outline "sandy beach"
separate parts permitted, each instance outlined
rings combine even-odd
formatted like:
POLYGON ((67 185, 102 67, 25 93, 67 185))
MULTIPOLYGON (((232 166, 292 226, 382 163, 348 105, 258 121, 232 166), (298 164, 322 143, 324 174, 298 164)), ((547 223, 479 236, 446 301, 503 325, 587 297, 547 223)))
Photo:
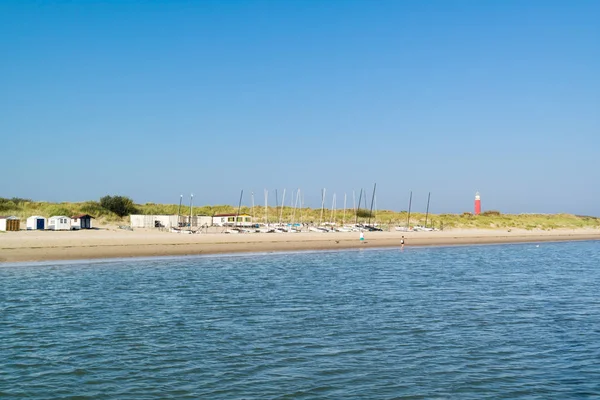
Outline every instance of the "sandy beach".
POLYGON ((312 232, 279 234, 273 233, 233 234, 219 233, 180 234, 148 230, 127 231, 114 228, 104 228, 95 230, 75 231, 20 231, 0 234, 0 263, 34 261, 135 257, 190 255, 249 252, 263 252, 350 249, 384 247, 400 247, 400 240, 403 235, 406 241, 406 247, 419 246, 485 244, 585 240, 600 240, 600 230, 590 229, 542 231, 513 230, 509 232, 505 230, 452 230, 432 232, 365 232, 365 242, 359 241, 359 232, 319 233, 312 232))

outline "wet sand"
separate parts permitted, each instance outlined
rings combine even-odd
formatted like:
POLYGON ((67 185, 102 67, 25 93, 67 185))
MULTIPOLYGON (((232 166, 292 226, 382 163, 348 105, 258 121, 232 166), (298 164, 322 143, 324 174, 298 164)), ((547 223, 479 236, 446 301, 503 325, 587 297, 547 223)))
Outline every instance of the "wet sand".
POLYGON ((406 247, 417 246, 462 245, 504 243, 593 240, 600 240, 600 230, 589 229, 571 230, 538 231, 514 230, 510 232, 504 230, 450 230, 439 232, 365 232, 365 242, 359 241, 359 232, 319 233, 312 232, 300 233, 266 233, 234 234, 218 233, 180 234, 148 230, 127 231, 110 228, 86 231, 25 231, 4 233, 0 234, 0 262, 14 262, 89 259, 213 254, 226 253, 350 249, 384 247, 400 247, 401 236, 405 237, 406 247))

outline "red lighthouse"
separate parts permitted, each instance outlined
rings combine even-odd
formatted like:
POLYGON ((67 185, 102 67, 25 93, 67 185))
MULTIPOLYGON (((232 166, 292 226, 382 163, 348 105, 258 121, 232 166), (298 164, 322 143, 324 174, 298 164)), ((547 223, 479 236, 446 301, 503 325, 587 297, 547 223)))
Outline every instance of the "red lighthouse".
POLYGON ((481 212, 481 203, 480 196, 479 192, 476 192, 474 206, 474 213, 475 215, 479 215, 481 212))

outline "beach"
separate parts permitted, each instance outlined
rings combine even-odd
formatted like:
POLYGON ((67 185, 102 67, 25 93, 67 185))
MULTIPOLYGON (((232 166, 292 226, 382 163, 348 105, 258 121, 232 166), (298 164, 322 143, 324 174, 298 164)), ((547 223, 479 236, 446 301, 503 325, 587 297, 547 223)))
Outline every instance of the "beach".
POLYGON ((75 231, 23 231, 0 234, 0 263, 15 262, 113 258, 196 255, 236 253, 262 253, 288 251, 303 251, 392 247, 399 247, 403 235, 405 239, 405 248, 420 246, 472 245, 487 244, 590 240, 600 240, 600 229, 571 229, 544 231, 463 229, 429 232, 365 232, 365 241, 359 241, 359 232, 318 233, 314 232, 292 233, 242 233, 238 234, 216 233, 187 234, 145 229, 130 231, 122 230, 112 226, 98 229, 75 231))

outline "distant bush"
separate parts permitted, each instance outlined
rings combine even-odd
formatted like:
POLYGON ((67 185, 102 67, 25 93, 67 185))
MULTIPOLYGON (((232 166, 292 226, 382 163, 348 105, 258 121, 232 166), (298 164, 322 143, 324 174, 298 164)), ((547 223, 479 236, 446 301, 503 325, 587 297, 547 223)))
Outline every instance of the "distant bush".
POLYGON ((575 215, 575 217, 580 218, 586 221, 597 221, 600 219, 597 217, 585 215, 575 215))
POLYGON ((474 215, 470 212, 463 212, 461 215, 461 217, 471 217, 474 215))
POLYGON ((33 201, 30 199, 15 197, 14 197, 10 200, 16 204, 29 203, 30 203, 33 201))
POLYGON ((131 214, 135 214, 137 211, 132 199, 124 196, 111 196, 107 195, 100 199, 100 205, 105 209, 112 212, 118 216, 123 217, 131 214))
POLYGON ((356 213, 356 215, 360 218, 371 218, 373 217, 370 211, 365 209, 358 209, 356 213))
POLYGON ((499 216, 502 214, 498 211, 494 210, 488 210, 490 211, 485 211, 480 214, 483 216, 499 216))

